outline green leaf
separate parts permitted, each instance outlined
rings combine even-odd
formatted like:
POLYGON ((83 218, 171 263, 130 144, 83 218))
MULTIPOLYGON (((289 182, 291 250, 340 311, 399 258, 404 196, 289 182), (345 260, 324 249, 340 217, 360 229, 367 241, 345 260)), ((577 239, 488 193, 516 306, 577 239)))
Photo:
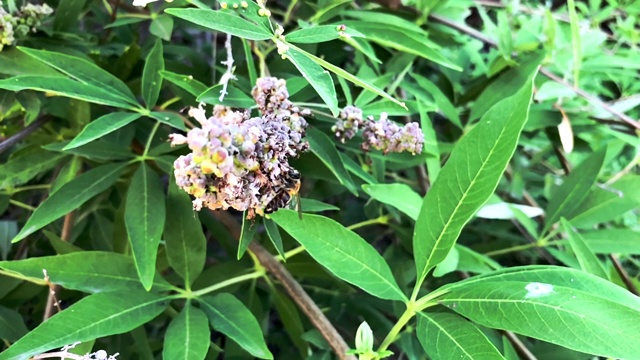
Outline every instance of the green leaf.
POLYGON ((214 330, 221 332, 233 340, 252 355, 259 358, 266 359, 273 359, 273 356, 268 349, 264 340, 261 329, 256 319, 246 306, 232 295, 226 293, 222 293, 214 296, 205 296, 198 299, 214 330))
POLYGON ((491 275, 483 275, 443 287, 441 291, 450 291, 438 300, 439 303, 483 326, 507 330, 582 352, 609 357, 632 358, 640 352, 640 342, 636 341, 640 330, 640 323, 637 319, 640 308, 640 300, 624 289, 605 280, 583 272, 566 268, 530 266, 510 269, 491 275))
POLYGON ((291 61, 304 77, 312 86, 327 105, 334 116, 336 116, 340 113, 338 106, 337 96, 333 80, 330 74, 305 54, 292 47, 287 52, 287 58, 291 61))
POLYGON ((301 209, 305 212, 313 212, 332 211, 341 210, 336 206, 329 204, 313 199, 305 198, 301 198, 301 209))
POLYGON ((628 229, 602 229, 600 230, 586 232, 582 234, 585 242, 595 253, 602 254, 618 253, 619 254, 633 254, 640 255, 640 232, 635 231, 628 229))
MULTIPOLYGON (((297 30, 290 33, 286 34, 286 41, 294 43, 319 43, 334 40, 340 38, 340 32, 337 28, 338 25, 320 25, 297 30)), ((363 34, 347 26, 343 33, 351 37, 365 37, 363 34)))
POLYGON ((174 23, 173 18, 167 15, 160 15, 153 19, 150 25, 149 29, 150 33, 159 38, 166 41, 170 41, 174 23))
POLYGON ((395 15, 387 13, 375 11, 367 11, 361 9, 357 10, 353 10, 343 11, 341 15, 366 21, 369 23, 377 23, 402 29, 408 32, 417 33, 424 33, 424 30, 418 25, 416 23, 395 15))
POLYGON ((132 92, 121 80, 93 63, 81 58, 57 52, 19 47, 21 51, 68 76, 69 78, 86 85, 90 85, 96 88, 104 90, 109 95, 114 94, 122 103, 127 103, 134 106, 138 105, 135 95, 132 92))
POLYGON ((100 117, 87 125, 78 136, 77 136, 61 150, 67 150, 75 148, 90 142, 119 129, 138 119, 141 115, 139 113, 119 112, 115 112, 100 117))
POLYGON ((540 52, 531 54, 521 62, 519 66, 513 68, 505 72, 487 86, 474 102, 471 108, 470 120, 474 120, 480 117, 497 103, 517 92, 520 89, 530 80, 531 74, 537 71, 538 66, 541 62, 544 54, 540 52))
POLYGON ((546 209, 545 232, 563 216, 571 213, 579 206, 581 201, 588 195, 589 191, 596 181, 597 177, 604 162, 606 153, 606 147, 602 147, 577 166, 558 188, 553 191, 546 209))
POLYGON ((640 203, 637 189, 640 189, 640 176, 632 175, 627 175, 615 183, 604 188, 597 187, 592 189, 591 191, 573 212, 567 216, 573 226, 580 228, 591 228, 595 225, 612 220, 631 210, 635 209, 640 203))
POLYGON ((187 303, 178 316, 172 320, 167 329, 164 338, 163 359, 188 360, 192 360, 205 359, 210 345, 210 328, 209 328, 206 314, 201 310, 187 303))
POLYGON ((171 72, 165 70, 160 72, 163 78, 168 81, 188 92, 195 97, 197 97, 201 94, 207 90, 207 86, 195 79, 190 75, 184 75, 171 72))
POLYGON ((156 172, 143 162, 133 176, 127 192, 125 211, 125 223, 138 274, 146 291, 152 288, 155 271, 157 252, 165 222, 165 213, 164 194, 161 181, 156 172))
POLYGON ((418 218, 422 201, 422 197, 407 185, 405 184, 396 183, 394 184, 381 184, 363 185, 362 187, 364 191, 377 201, 393 206, 414 220, 418 218))
POLYGON ((49 77, 56 77, 63 78, 64 76, 50 67, 45 65, 41 62, 15 48, 4 48, 2 52, 0 52, 0 74, 12 76, 21 75, 29 75, 49 77))
POLYGON ((610 278, 597 257, 585 242, 579 233, 575 231, 571 223, 564 218, 561 218, 561 223, 567 236, 570 245, 581 267, 586 272, 606 279, 610 278))
POLYGON ((305 55, 318 64, 326 69, 343 78, 376 94, 397 104, 406 109, 406 105, 390 96, 381 89, 369 83, 334 65, 312 54, 302 50, 292 45, 289 45, 290 49, 288 50, 294 49, 305 55))
POLYGON ((319 130, 310 127, 306 132, 306 138, 310 145, 310 149, 327 167, 335 175, 339 182, 347 188, 352 193, 357 196, 358 190, 346 169, 345 169, 338 151, 335 147, 334 142, 326 134, 319 130))
POLYGON ((284 256, 284 251, 282 239, 277 226, 271 219, 266 219, 266 217, 263 221, 264 226, 268 236, 278 253, 283 259, 287 259, 284 256))
POLYGON ((197 97, 196 101, 214 105, 221 104, 226 106, 244 108, 250 108, 255 106, 255 101, 249 96, 231 84, 227 88, 227 92, 222 101, 219 100, 223 86, 221 83, 207 89, 197 97))
POLYGON ((161 39, 157 39, 153 47, 149 53, 145 61, 145 66, 143 70, 141 89, 142 96, 148 109, 152 109, 156 105, 162 85, 162 77, 161 73, 164 69, 164 60, 162 40, 161 39))
POLYGON ((86 0, 61 0, 55 10, 55 17, 53 27, 56 32, 65 32, 70 29, 77 24, 81 13, 83 9, 86 4, 86 0))
POLYGON ((250 40, 265 40, 271 38, 273 35, 265 29, 224 10, 220 11, 216 11, 205 9, 173 9, 166 9, 165 12, 169 14, 209 29, 215 30, 223 33, 227 33, 242 38, 250 40))
POLYGON ((21 314, 14 310, 0 306, 0 339, 6 340, 10 342, 14 342, 24 335, 29 331, 25 325, 21 314))
POLYGON ((191 200, 189 195, 175 185, 175 181, 173 178, 170 182, 166 204, 167 213, 164 232, 164 237, 168 260, 172 268, 184 279, 186 284, 190 287, 203 270, 205 262, 206 250, 206 240, 199 220, 194 214, 191 200))
POLYGON ((18 232, 17 221, 13 220, 0 220, 0 259, 6 260, 12 245, 11 240, 18 232))
POLYGON ((12 241, 15 243, 25 238, 45 226, 79 207, 91 198, 107 189, 116 182, 126 164, 110 164, 95 168, 81 175, 72 181, 66 184, 44 201, 41 204, 33 213, 19 233, 12 241))
MULTIPOLYGON (((4 270, 6 275, 25 280, 41 285, 45 285, 43 269, 46 269, 52 283, 57 284, 66 289, 81 291, 91 293, 117 291, 144 290, 135 271, 135 265, 132 258, 124 255, 111 252, 94 251, 71 252, 64 255, 37 257, 15 261, 6 261, 0 262, 0 269, 4 270)), ((156 273, 154 277, 154 289, 167 290, 171 287, 163 278, 156 273)))
POLYGON ((58 165, 58 161, 66 155, 64 154, 57 154, 46 151, 40 150, 23 154, 11 158, 7 163, 0 165, 0 189, 6 189, 15 187, 27 183, 37 175, 46 171, 58 165))
POLYGON ((91 159, 100 160, 118 160, 131 158, 135 156, 129 149, 128 147, 124 147, 115 143, 101 140, 96 140, 89 143, 67 150, 63 150, 71 141, 64 141, 57 143, 47 144, 41 148, 51 151, 56 151, 68 154, 71 154, 91 159))
POLYGON ((331 219, 317 215, 304 214, 302 221, 298 218, 298 214, 291 210, 281 209, 270 216, 276 223, 306 248, 308 254, 339 278, 344 280, 360 288, 373 295, 383 299, 403 301, 407 299, 398 286, 388 265, 382 257, 374 248, 358 235, 331 219))
POLYGON ((56 348, 71 344, 77 341, 86 341, 98 338, 126 332, 148 322, 160 314, 166 307, 165 302, 166 298, 143 291, 128 291, 125 296, 119 292, 102 293, 94 294, 82 299, 68 308, 60 312, 41 324, 0 354, 0 360, 27 360, 32 356, 56 348))
POLYGON ((458 315, 440 308, 435 308, 418 314, 417 337, 428 356, 433 360, 448 359, 504 359, 495 347, 479 329, 472 323, 458 315))
POLYGON ((455 243, 463 227, 494 192, 505 168, 516 148, 521 131, 526 121, 532 92, 532 80, 536 73, 534 70, 529 76, 529 81, 518 91, 514 95, 503 100, 490 109, 476 126, 460 140, 452 152, 450 157, 425 197, 414 231, 413 247, 418 277, 418 283, 422 283, 430 270, 444 259, 455 243))
POLYGON ((243 211, 243 218, 241 231, 238 248, 237 257, 238 261, 246 251, 249 245, 253 239, 257 231, 258 226, 256 225, 254 220, 247 219, 247 213, 243 211))
POLYGON ((51 95, 67 97, 81 100, 98 104, 112 106, 125 109, 136 110, 133 106, 120 100, 118 96, 108 92, 101 88, 69 79, 64 78, 52 77, 28 76, 21 76, 0 80, 0 89, 4 89, 14 91, 19 91, 27 89, 40 91, 49 93, 51 95))
POLYGON ((427 92, 434 100, 436 104, 439 109, 452 123, 462 129, 462 126, 458 112, 453 104, 445 94, 432 82, 425 77, 419 75, 411 72, 411 76, 415 79, 417 83, 422 90, 427 92))
POLYGON ((172 127, 183 131, 187 131, 186 127, 184 123, 184 120, 182 116, 174 112, 164 111, 155 111, 149 113, 148 116, 160 122, 168 125, 172 127))
POLYGON ((456 71, 463 71, 460 67, 445 57, 440 49, 431 41, 426 37, 424 32, 419 33, 406 31, 407 30, 399 28, 386 24, 379 24, 366 21, 346 21, 345 23, 348 27, 352 27, 363 34, 370 41, 375 42, 383 46, 389 47, 406 53, 419 56, 456 71))

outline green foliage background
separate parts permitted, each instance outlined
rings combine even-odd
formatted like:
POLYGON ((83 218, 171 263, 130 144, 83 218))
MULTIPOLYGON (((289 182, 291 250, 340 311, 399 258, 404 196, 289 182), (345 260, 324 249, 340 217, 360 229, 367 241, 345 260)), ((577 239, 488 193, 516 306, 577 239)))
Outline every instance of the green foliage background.
MULTIPOLYGON (((343 358, 380 359, 590 359, 597 356, 640 360, 640 267, 639 85, 640 1, 506 2, 458 0, 326 1, 212 2, 195 0, 151 3, 142 8, 123 1, 60 0, 47 2, 55 11, 37 30, 0 51, 0 340, 0 360, 38 358, 45 352, 80 342, 71 352, 82 355, 103 349, 124 359, 320 359, 343 358), (174 184, 173 161, 188 150, 169 146, 168 135, 194 127, 185 109, 199 104, 252 108, 251 90, 257 78, 269 75, 286 79, 292 102, 313 111, 307 136, 311 150, 293 162, 302 175, 302 221, 294 210, 282 209, 264 219, 248 220, 238 212, 192 212, 191 198, 174 184), (416 155, 360 151, 357 139, 341 144, 330 131, 341 108, 353 104, 377 119, 383 111, 399 122, 419 121, 425 137, 424 152, 416 155), (223 101, 218 98, 229 69, 220 61, 234 58, 233 78, 223 101), (60 302, 61 312, 51 305, 51 289, 60 302), (276 25, 284 26, 284 38, 276 36, 276 25)), ((13 15, 25 4, 12 0, 2 5, 13 15)))

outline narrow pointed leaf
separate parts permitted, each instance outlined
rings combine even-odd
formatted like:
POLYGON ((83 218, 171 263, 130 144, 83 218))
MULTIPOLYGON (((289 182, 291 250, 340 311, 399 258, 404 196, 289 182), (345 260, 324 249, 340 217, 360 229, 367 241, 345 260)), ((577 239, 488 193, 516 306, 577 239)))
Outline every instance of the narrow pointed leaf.
MULTIPOLYGON (((297 30, 287 34, 285 39, 289 42, 296 43, 316 43, 334 40, 340 38, 340 31, 337 29, 338 25, 321 25, 297 30)), ((363 34, 347 26, 343 33, 350 37, 365 37, 363 34)))
POLYGON ((263 222, 266 231, 268 236, 275 248, 279 255, 284 258, 284 250, 283 245, 282 238, 278 229, 277 225, 270 219, 265 218, 263 222))
POLYGON ((105 89, 119 97, 123 101, 133 105, 138 104, 135 96, 125 83, 113 75, 93 63, 81 58, 69 55, 63 53, 19 47, 21 51, 49 66, 61 72, 69 77, 82 83, 96 86, 105 89))
POLYGON ((570 245, 581 267, 585 272, 607 279, 609 278, 600 261, 594 253, 585 242, 581 235, 574 229, 571 223, 564 218, 561 218, 561 223, 566 234, 570 245))
POLYGON ((363 185, 362 189, 374 199, 385 204, 393 206, 414 220, 416 220, 419 214, 422 200, 421 196, 407 185, 405 184, 395 183, 397 184, 381 184, 363 185))
POLYGON ((635 358, 640 352, 640 344, 637 340, 640 333, 640 323, 638 319, 640 299, 621 288, 605 280, 583 272, 574 270, 570 272, 564 270, 555 272, 547 270, 546 274, 521 271, 520 276, 485 276, 480 280, 465 282, 449 287, 450 292, 439 299, 439 303, 483 326, 511 331, 578 351, 607 357, 622 358, 635 358))
POLYGON ((95 168, 83 174, 77 178, 63 186, 43 202, 34 212, 21 230, 12 241, 15 243, 25 238, 45 226, 79 207, 87 201, 108 188, 116 182, 126 164, 111 164, 95 168))
POLYGON ((10 158, 10 160, 4 164, 0 165, 0 189, 5 189, 21 185, 28 182, 37 175, 46 171, 56 166, 59 160, 65 156, 65 154, 58 154, 40 150, 23 154, 10 158))
POLYGON ((546 210, 547 216, 545 220, 545 231, 550 228, 553 224, 560 220, 560 217, 565 216, 571 213, 579 206, 581 201, 589 194, 589 191, 595 182, 604 162, 606 153, 606 146, 591 155, 572 171, 572 172, 564 181, 561 186, 554 190, 546 210))
POLYGON ((306 131, 307 139, 310 145, 310 149, 327 167, 335 175, 339 182, 355 195, 357 195, 358 191, 349 174, 345 168, 341 158, 334 144, 328 136, 323 132, 313 128, 311 128, 306 131))
POLYGON ((317 215, 304 214, 302 221, 298 218, 298 214, 291 210, 281 209, 271 216, 276 223, 306 248, 308 254, 339 278, 359 287, 369 293, 383 299, 404 301, 406 298, 399 287, 388 265, 380 254, 374 248, 358 235, 331 219, 317 215))
POLYGON ((12 309, 0 306, 0 339, 6 340, 10 342, 14 342, 24 335, 28 332, 28 330, 20 313, 12 309))
POLYGON ((337 75, 342 77, 347 80, 386 99, 391 101, 399 105, 405 109, 407 109, 406 105, 383 91, 383 90, 356 76, 324 60, 312 54, 302 50, 290 44, 290 49, 294 49, 305 55, 315 62, 321 66, 337 75))
POLYGON ((271 38, 273 35, 265 29, 247 20, 241 18, 229 12, 223 10, 219 11, 204 9, 167 9, 165 12, 174 16, 204 27, 250 40, 265 40, 271 38))
POLYGON ((182 360, 194 360, 205 359, 210 345, 210 330, 206 314, 201 310, 188 303, 177 317, 172 320, 167 330, 164 338, 163 359, 182 360))
POLYGON ((333 80, 330 74, 319 65, 303 53, 291 47, 287 53, 288 59, 293 63, 303 76, 312 86, 328 107, 334 116, 339 115, 337 96, 333 80))
POLYGON ((148 109, 152 108, 156 105, 162 84, 162 77, 161 73, 164 69, 164 60, 162 40, 157 39, 155 44, 149 53, 146 59, 143 71, 141 89, 142 96, 148 109))
POLYGON ((165 222, 165 214, 164 193, 160 179, 154 170, 143 162, 133 176, 127 193, 125 209, 125 223, 138 274, 145 289, 151 289, 155 272, 157 252, 165 222))
MULTIPOLYGON (((0 269, 4 270, 6 275, 41 285, 45 285, 43 269, 46 269, 52 283, 59 285, 66 289, 81 291, 91 293, 115 291, 144 290, 136 273, 134 261, 131 257, 111 252, 93 251, 86 252, 82 251, 69 253, 64 255, 37 257, 15 261, 6 261, 0 262, 0 269)), ((161 276, 156 273, 154 279, 154 288, 161 290, 169 289, 169 285, 161 276)))
POLYGON ((76 138, 75 138, 62 149, 65 150, 69 150, 83 145, 121 128, 136 120, 142 116, 138 113, 120 112, 115 112, 102 116, 88 124, 76 138))
POLYGON ((203 297, 198 300, 202 308, 209 318, 212 327, 232 339, 253 356, 264 359, 274 359, 267 347, 261 329, 256 319, 246 306, 231 294, 222 293, 214 296, 207 296, 203 297))
POLYGON ((127 332, 151 320, 161 313, 165 307, 165 297, 141 291, 128 291, 125 296, 119 292, 100 293, 91 295, 81 300, 47 320, 16 342, 8 349, 0 354, 0 360, 26 360, 35 355, 79 341, 87 341, 106 336, 127 332))
POLYGON ((536 72, 529 74, 529 79, 522 88, 513 95, 498 103, 487 112, 476 126, 459 141, 438 177, 424 199, 414 232, 413 246, 419 283, 423 281, 429 271, 444 259, 454 244, 464 226, 493 193, 508 163, 516 148, 520 134, 526 121, 532 92, 532 80, 536 72))
POLYGON ((206 252, 206 240, 199 220, 194 214, 191 200, 187 194, 176 186, 173 180, 169 187, 169 191, 166 201, 167 214, 166 218, 164 234, 165 243, 169 264, 184 280, 189 287, 202 271, 204 267, 206 252))
POLYGON ((0 80, 0 89, 4 89, 14 91, 19 91, 27 89, 45 92, 51 95, 62 96, 85 101, 97 104, 112 106, 120 108, 133 110, 138 107, 123 100, 117 95, 109 91, 96 85, 81 82, 67 78, 24 75, 0 80))
POLYGON ((195 97, 197 97, 205 91, 207 90, 207 86, 195 79, 190 75, 184 75, 175 73, 168 71, 161 71, 161 74, 164 79, 170 82, 188 92, 195 97))
POLYGON ((240 236, 237 255, 238 260, 243 256, 254 237, 257 231, 258 227, 255 220, 247 219, 247 214, 245 211, 243 214, 243 219, 240 236))
POLYGON ((418 339, 429 357, 434 360, 455 359, 472 359, 500 360, 504 358, 491 342, 487 338, 475 325, 457 314, 439 308, 437 309, 431 309, 418 315, 417 335, 418 339))

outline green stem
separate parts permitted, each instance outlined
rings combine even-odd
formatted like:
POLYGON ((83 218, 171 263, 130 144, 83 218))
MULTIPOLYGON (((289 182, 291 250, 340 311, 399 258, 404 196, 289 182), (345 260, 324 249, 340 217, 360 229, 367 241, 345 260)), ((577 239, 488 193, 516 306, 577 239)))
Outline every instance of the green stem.
POLYGON ((407 307, 407 308, 390 331, 382 342, 380 346, 377 351, 379 354, 386 350, 395 340, 401 331, 408 322, 415 316, 416 312, 413 306, 413 303, 410 302, 407 307))
POLYGON ((7 194, 11 195, 19 192, 33 190, 41 190, 50 189, 52 185, 46 184, 42 185, 36 185, 26 186, 9 190, 5 190, 0 192, 2 194, 7 194))
POLYGON ((370 225, 381 224, 387 224, 387 223, 389 219, 387 216, 380 216, 380 217, 373 219, 368 220, 345 227, 350 230, 354 230, 363 227, 370 225))
POLYGON ((159 121, 156 121, 149 136, 146 144, 145 149, 142 155, 142 158, 146 158, 147 155, 150 149, 153 138, 154 137, 156 132, 159 127, 160 123, 159 121))
POLYGON ((191 292, 191 297, 198 297, 217 290, 234 284, 264 276, 265 272, 263 271, 258 271, 235 277, 210 286, 196 291, 191 292))
POLYGON ((33 212, 34 211, 37 209, 34 207, 18 201, 16 200, 10 199, 9 202, 14 205, 25 209, 33 212))

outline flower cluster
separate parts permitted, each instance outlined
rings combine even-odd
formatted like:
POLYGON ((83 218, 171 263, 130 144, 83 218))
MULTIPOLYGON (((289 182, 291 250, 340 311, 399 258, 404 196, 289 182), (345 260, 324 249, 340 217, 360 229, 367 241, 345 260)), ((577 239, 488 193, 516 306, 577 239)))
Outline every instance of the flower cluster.
POLYGON ((10 14, 3 9, 2 2, 0 2, 0 51, 2 51, 3 47, 9 45, 13 45, 17 39, 26 36, 30 31, 35 33, 36 27, 40 25, 42 19, 49 15, 53 12, 53 9, 46 4, 40 5, 27 4, 22 7, 14 14, 10 14))
POLYGON ((343 142, 354 137, 361 127, 363 130, 363 142, 361 146, 364 151, 368 151, 372 148, 383 151, 385 155, 390 152, 399 152, 408 151, 414 154, 422 152, 424 141, 424 136, 418 124, 414 122, 409 123, 401 127, 396 123, 388 119, 387 113, 382 113, 377 122, 371 115, 364 120, 362 110, 354 106, 347 106, 341 112, 338 120, 332 129, 338 139, 343 142))
POLYGON ((179 157, 174 164, 174 172, 178 186, 195 197, 193 204, 196 211, 205 208, 225 210, 231 208, 242 211, 248 210, 249 217, 253 217, 255 213, 262 215, 266 212, 274 211, 288 203, 289 195, 299 184, 299 173, 289 165, 289 159, 308 149, 308 144, 303 139, 307 123, 303 116, 311 114, 308 110, 301 110, 290 101, 285 81, 270 77, 258 79, 252 93, 262 116, 251 117, 249 110, 238 111, 224 106, 214 106, 213 116, 208 118, 202 108, 192 108, 189 113, 203 127, 190 130, 186 136, 171 134, 171 145, 188 144, 192 153, 179 157))

